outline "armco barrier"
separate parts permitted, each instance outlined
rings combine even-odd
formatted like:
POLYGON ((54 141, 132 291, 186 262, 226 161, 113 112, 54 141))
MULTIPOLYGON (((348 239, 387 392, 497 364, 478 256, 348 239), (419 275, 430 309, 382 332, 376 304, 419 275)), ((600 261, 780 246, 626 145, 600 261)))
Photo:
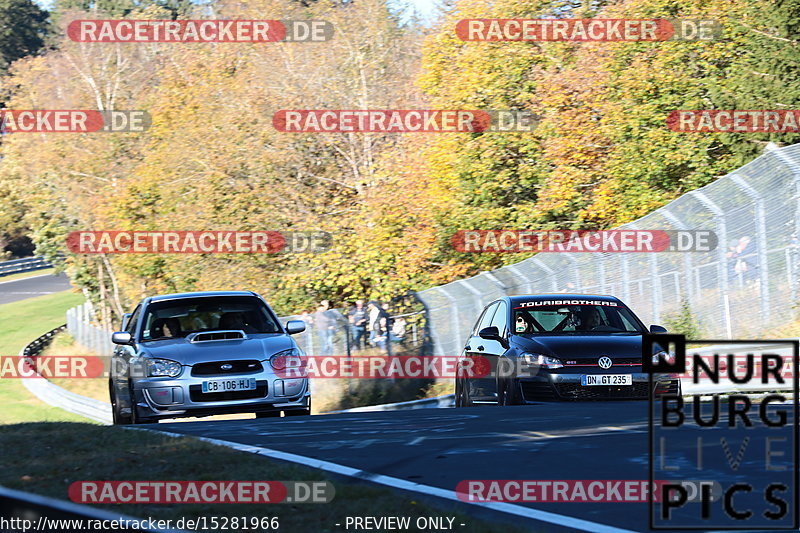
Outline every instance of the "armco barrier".
MULTIPOLYGON (((15 490, 0 486, 0 517, 12 526, 15 522, 21 527, 3 527, 0 531, 50 531, 62 533, 68 533, 93 530, 88 525, 88 521, 125 521, 130 525, 141 525, 142 519, 128 516, 108 511, 15 490)), ((162 532, 179 531, 172 529, 151 529, 139 527, 120 528, 126 531, 158 531, 162 532)), ((97 531, 113 529, 109 528, 94 529, 97 531)))
MULTIPOLYGON (((60 387, 43 378, 26 378, 21 380, 29 392, 44 402, 50 405, 107 425, 112 423, 111 404, 74 393, 60 387)), ((57 333, 67 328, 65 324, 42 335, 24 347, 19 353, 19 357, 34 357, 40 354, 52 340, 57 333)))
POLYGON ((455 395, 451 394, 438 397, 402 402, 359 407, 331 412, 334 413, 367 412, 402 410, 429 408, 439 408, 454 407, 455 395))
POLYGON ((0 277, 13 274, 50 268, 54 266, 42 257, 29 257, 31 258, 26 258, 0 262, 0 277))

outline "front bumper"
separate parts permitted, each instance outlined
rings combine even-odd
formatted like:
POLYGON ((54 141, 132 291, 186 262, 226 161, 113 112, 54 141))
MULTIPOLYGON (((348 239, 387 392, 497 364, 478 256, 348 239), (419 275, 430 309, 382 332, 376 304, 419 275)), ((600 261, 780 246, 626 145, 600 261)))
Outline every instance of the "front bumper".
MULTIPOLYGON (((649 399, 649 384, 648 373, 631 373, 632 379, 632 385, 626 386, 585 386, 581 384, 581 374, 573 373, 554 373, 523 378, 518 380, 522 397, 525 402, 555 400, 594 400, 617 399, 649 399)), ((653 376, 653 386, 657 394, 670 393, 676 393, 679 389, 679 376, 670 374, 658 374, 653 376)))
POLYGON ((146 418, 170 418, 186 416, 206 416, 220 414, 310 409, 310 395, 308 379, 302 378, 287 379, 278 377, 269 368, 255 374, 204 376, 191 376, 191 368, 185 368, 183 374, 177 378, 161 377, 142 378, 135 380, 133 388, 138 416, 146 418), (202 381, 222 379, 252 379, 256 380, 256 390, 246 391, 202 393, 202 381))

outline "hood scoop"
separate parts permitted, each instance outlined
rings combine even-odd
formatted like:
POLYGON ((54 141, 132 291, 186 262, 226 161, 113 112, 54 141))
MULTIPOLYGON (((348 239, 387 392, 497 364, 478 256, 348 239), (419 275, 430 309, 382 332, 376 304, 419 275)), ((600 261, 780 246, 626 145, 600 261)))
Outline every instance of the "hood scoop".
POLYGON ((195 343, 234 340, 248 339, 243 330, 218 330, 220 331, 201 332, 189 334, 186 338, 191 343, 195 343))

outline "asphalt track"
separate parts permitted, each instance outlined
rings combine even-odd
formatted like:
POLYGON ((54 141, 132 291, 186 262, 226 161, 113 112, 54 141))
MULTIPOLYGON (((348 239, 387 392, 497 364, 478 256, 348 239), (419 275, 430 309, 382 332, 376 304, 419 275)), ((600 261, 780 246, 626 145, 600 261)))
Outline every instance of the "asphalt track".
POLYGON ((35 275, 31 277, 16 280, 4 281, 0 276, 0 304, 10 303, 30 298, 64 291, 70 289, 71 285, 67 276, 63 273, 56 275, 51 274, 39 275, 35 275))
MULTIPOLYGON (((648 403, 627 402, 557 403, 509 407, 483 406, 460 409, 422 409, 403 411, 335 414, 296 418, 160 423, 157 429, 272 449, 352 467, 363 471, 367 480, 370 474, 379 474, 452 491, 461 480, 517 479, 540 480, 648 480, 648 403)), ((742 433, 706 433, 703 476, 689 466, 696 454, 696 434, 690 431, 670 435, 668 457, 686 463, 679 479, 714 479, 723 483, 746 480, 757 486, 768 483, 777 476, 756 463, 764 457, 763 445, 756 444, 773 430, 756 422, 753 428, 741 428, 752 440, 739 471, 725 467, 718 436, 726 435, 736 456, 742 433)), ((540 502, 519 504, 563 516, 566 525, 572 517, 627 531, 648 531, 648 503, 540 502)), ((565 531, 553 523, 530 520, 523 522, 530 531, 565 531)), ((763 500, 746 500, 737 496, 737 503, 756 506, 754 512, 765 510, 763 500)), ((791 449, 792 417, 782 436, 790 435, 787 446, 791 449)), ((698 504, 689 504, 686 511, 692 520, 698 504)))

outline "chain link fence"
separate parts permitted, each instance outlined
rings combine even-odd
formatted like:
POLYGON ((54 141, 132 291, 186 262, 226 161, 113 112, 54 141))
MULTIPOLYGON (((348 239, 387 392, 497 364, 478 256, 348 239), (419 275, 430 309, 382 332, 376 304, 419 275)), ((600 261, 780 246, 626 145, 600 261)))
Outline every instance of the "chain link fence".
MULTIPOLYGON (((380 328, 390 330, 389 341, 378 343, 371 333, 371 326, 367 328, 359 340, 347 314, 349 310, 330 309, 323 311, 278 317, 282 325, 291 320, 305 321, 306 330, 293 336, 299 347, 309 356, 322 356, 327 355, 348 356, 361 351, 382 352, 391 355, 430 355, 430 338, 424 305, 416 297, 413 292, 393 299, 384 306, 388 316, 380 328)), ((67 330, 77 343, 101 355, 110 355, 115 347, 110 339, 111 333, 100 326, 91 303, 87 302, 67 311, 67 330)))
POLYGON ((477 317, 485 305, 504 295, 555 293, 607 294, 619 297, 648 324, 657 324, 676 316, 685 300, 706 338, 748 337, 798 317, 798 276, 800 269, 800 144, 771 150, 750 163, 704 187, 686 194, 648 215, 617 229, 642 230, 713 230, 719 239, 716 249, 706 252, 612 253, 541 253, 518 263, 420 292, 418 297, 428 306, 435 355, 459 354, 477 317), (732 248, 746 244, 735 257, 732 248))
MULTIPOLYGON (((504 295, 555 293, 609 294, 623 299, 647 324, 657 324, 677 315, 685 300, 706 338, 747 337, 797 318, 800 282, 800 144, 771 150, 750 163, 707 186, 684 195, 652 213, 617 229, 656 230, 713 230, 719 243, 713 251, 641 253, 542 253, 515 264, 427 290, 401 296, 389 302, 388 330, 396 330, 382 351, 396 355, 452 355, 460 353, 469 332, 484 306, 504 295), (731 250, 745 239, 748 245, 734 257, 731 250)), ((307 330, 294 338, 308 355, 351 355, 355 347, 347 311, 327 310, 324 320, 312 313, 282 317, 280 321, 304 320, 307 330)), ((89 303, 68 311, 68 332, 81 344, 103 355, 112 352, 109 333, 95 325, 89 303)))

